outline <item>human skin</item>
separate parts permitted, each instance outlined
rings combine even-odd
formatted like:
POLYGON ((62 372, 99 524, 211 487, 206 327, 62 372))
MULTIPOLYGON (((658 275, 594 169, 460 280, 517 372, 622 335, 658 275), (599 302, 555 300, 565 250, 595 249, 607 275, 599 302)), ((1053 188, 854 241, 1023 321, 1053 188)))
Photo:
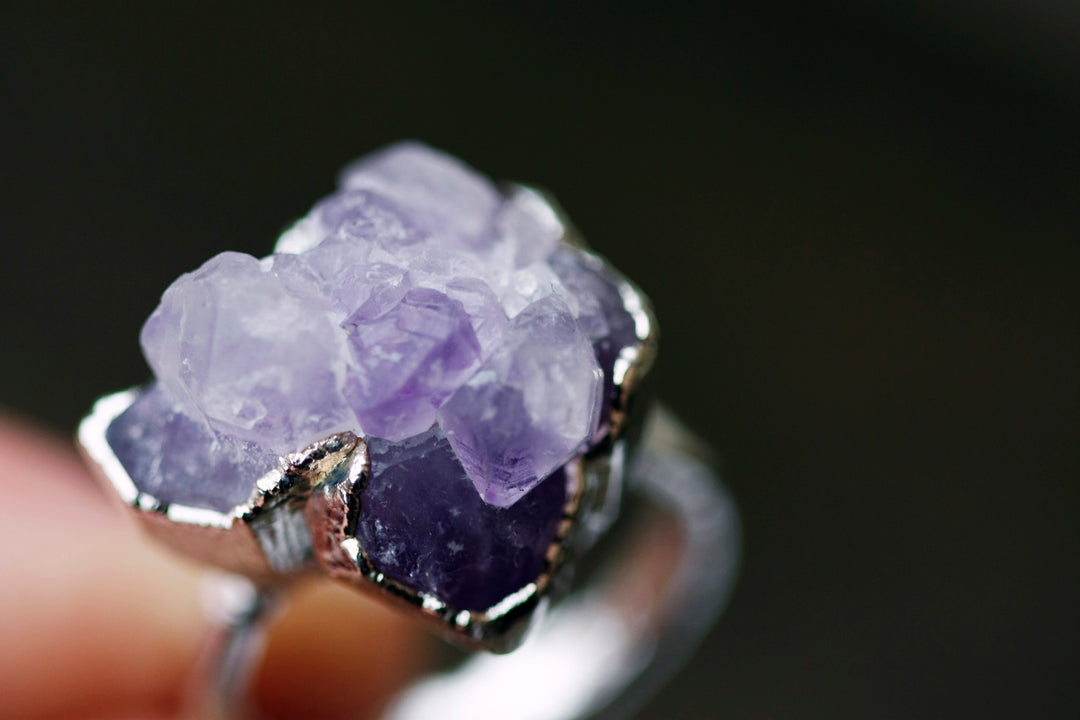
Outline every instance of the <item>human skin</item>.
MULTIPOLYGON (((141 535, 120 506, 94 483, 70 443, 13 416, 0 414, 0 613, 0 718, 178 718, 187 677, 208 628, 200 606, 200 569, 141 535)), ((423 664, 428 640, 405 619, 345 589, 326 582, 299 588, 271 630, 266 655, 253 684, 254 703, 269 718, 370 717, 389 695, 423 664)))

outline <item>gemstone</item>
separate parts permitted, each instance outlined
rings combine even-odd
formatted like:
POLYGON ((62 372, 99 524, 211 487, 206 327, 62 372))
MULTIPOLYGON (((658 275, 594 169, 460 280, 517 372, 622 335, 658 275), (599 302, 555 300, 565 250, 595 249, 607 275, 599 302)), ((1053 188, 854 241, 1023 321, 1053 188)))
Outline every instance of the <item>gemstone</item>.
POLYGON ((341 175, 340 184, 345 191, 367 189, 411 211, 414 222, 456 243, 477 244, 493 239, 492 219, 504 200, 492 182, 457 159, 416 142, 403 142, 372 154, 350 165, 341 175))
POLYGON ((396 441, 424 432, 434 424, 437 408, 464 380, 473 374, 480 362, 480 345, 462 303, 434 289, 416 288, 405 293, 391 309, 372 318, 363 306, 343 322, 355 360, 345 386, 345 396, 354 410, 361 425, 367 432, 378 437, 396 441))
POLYGON ((352 428, 356 421, 341 392, 345 379, 345 335, 331 317, 329 300, 313 289, 306 291, 300 267, 278 262, 280 255, 261 261, 242 253, 225 252, 213 258, 196 271, 182 276, 165 291, 161 303, 144 325, 140 340, 148 361, 163 390, 183 413, 220 437, 248 441, 277 454, 289 453, 329 434, 352 428), (282 274, 298 281, 283 280, 282 274))
POLYGON ((595 431, 598 419, 602 375, 587 337, 580 331, 567 306, 553 295, 532 304, 510 321, 501 343, 478 371, 444 403, 438 413, 439 423, 476 488, 486 502, 503 507, 510 506, 578 452, 595 431))
POLYGON ((457 159, 417 143, 402 143, 360 160, 342 172, 339 191, 324 199, 280 238, 275 253, 261 260, 241 253, 223 253, 175 281, 143 328, 140 342, 157 381, 152 397, 163 417, 145 419, 146 450, 140 452, 125 418, 117 421, 116 440, 132 453, 164 453, 163 460, 128 457, 132 479, 166 498, 190 497, 176 483, 200 486, 211 477, 237 486, 220 492, 220 498, 246 497, 258 475, 210 470, 242 462, 232 454, 247 451, 254 459, 290 453, 337 432, 349 430, 369 441, 404 443, 438 430, 480 501, 504 509, 524 500, 563 464, 602 438, 615 392, 614 376, 620 353, 639 342, 614 275, 597 258, 561 244, 566 230, 555 209, 540 193, 520 186, 503 191, 457 159))
POLYGON ((378 439, 370 441, 371 476, 361 495, 356 535, 376 570, 413 589, 430 593, 457 609, 484 610, 533 581, 544 569, 545 553, 553 541, 566 498, 567 484, 565 472, 557 470, 511 508, 492 507, 480 499, 445 436, 437 427, 398 444, 378 439))
POLYGON ((165 503, 209 509, 224 513, 247 501, 252 492, 254 481, 275 467, 278 457, 254 445, 232 437, 216 435, 202 423, 192 419, 177 409, 159 385, 154 384, 143 390, 131 405, 110 424, 106 432, 106 438, 115 455, 140 492, 150 495, 165 503))

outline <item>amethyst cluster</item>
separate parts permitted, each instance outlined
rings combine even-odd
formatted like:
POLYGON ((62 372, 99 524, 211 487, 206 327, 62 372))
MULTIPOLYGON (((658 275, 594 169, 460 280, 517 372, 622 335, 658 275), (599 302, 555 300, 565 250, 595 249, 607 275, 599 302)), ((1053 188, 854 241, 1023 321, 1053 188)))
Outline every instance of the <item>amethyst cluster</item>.
POLYGON ((293 451, 343 429, 396 443, 439 426, 483 500, 498 507, 510 506, 597 436, 618 350, 634 342, 633 325, 614 286, 581 253, 561 243, 566 230, 547 200, 531 189, 516 186, 507 194, 458 160, 416 143, 389 147, 346 168, 338 192, 321 201, 279 240, 276 253, 262 259, 234 252, 223 253, 173 283, 141 331, 144 353, 174 411, 238 454, 275 456, 293 451))
POLYGON ((157 379, 107 431, 109 444, 140 490, 160 500, 226 512, 248 500, 254 481, 281 457, 338 432, 351 431, 366 439, 373 465, 357 533, 375 564, 400 581, 479 608, 536 576, 565 500, 566 482, 560 467, 604 436, 615 391, 616 364, 640 341, 616 280, 596 258, 563 243, 568 229, 543 195, 519 185, 502 190, 458 160, 422 145, 404 142, 362 159, 342 172, 338 189, 281 237, 273 254, 261 259, 235 252, 222 253, 172 284, 142 330, 141 345, 157 379))

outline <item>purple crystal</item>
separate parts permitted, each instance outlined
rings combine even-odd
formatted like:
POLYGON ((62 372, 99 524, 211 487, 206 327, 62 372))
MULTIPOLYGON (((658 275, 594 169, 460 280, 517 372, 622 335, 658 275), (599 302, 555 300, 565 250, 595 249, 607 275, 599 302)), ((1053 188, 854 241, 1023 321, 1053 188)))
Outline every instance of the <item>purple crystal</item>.
POLYGON ((456 391, 439 410, 439 422, 481 496, 490 504, 507 508, 582 449, 597 427, 602 375, 587 339, 580 331, 566 305, 553 296, 534 303, 510 322, 502 341, 468 382, 456 391))
POLYGON ((491 182, 457 159, 418 143, 404 142, 372 154, 352 164, 341 174, 340 183, 344 190, 370 190, 412 211, 417 224, 426 225, 442 235, 472 244, 491 237, 493 218, 502 201, 500 194, 491 182))
POLYGON ((353 358, 345 388, 345 395, 365 431, 374 436, 397 441, 425 431, 434 424, 437 407, 466 379, 472 375, 480 361, 480 345, 462 304, 433 289, 410 289, 391 310, 374 318, 369 318, 362 308, 345 321, 353 358))
POLYGON ((451 298, 461 303, 469 318, 484 355, 488 355, 501 338, 508 322, 506 314, 493 292, 486 283, 476 278, 465 278, 453 279, 446 284, 446 294, 451 298))
POLYGON ((540 194, 530 188, 520 187, 513 190, 499 211, 495 220, 501 236, 505 238, 515 267, 524 267, 545 259, 557 248, 565 233, 565 228, 552 207, 540 194))
POLYGON ((169 504, 177 504, 226 512, 249 499, 255 480, 275 467, 277 456, 254 445, 233 438, 216 436, 202 424, 191 419, 176 409, 158 386, 154 385, 142 392, 131 406, 111 423, 106 432, 107 441, 138 490, 169 504))
POLYGON ((384 248, 391 249, 411 245, 426 239, 430 236, 430 232, 410 218, 408 213, 389 199, 374 192, 362 190, 353 190, 337 194, 319 203, 312 211, 323 227, 327 237, 336 237, 347 241, 375 243, 384 248))
POLYGON ((376 569, 411 588, 431 593, 458 609, 484 610, 538 577, 544 567, 544 556, 554 537, 566 497, 566 476, 560 469, 511 508, 496 508, 481 501, 444 435, 437 428, 398 444, 374 439, 369 444, 371 475, 362 493, 356 535, 376 569))
MULTIPOLYGON (((556 212, 539 193, 519 186, 504 193, 458 160, 413 142, 390 147, 354 164, 343 173, 340 191, 321 201, 278 241, 277 254, 262 259, 226 252, 172 284, 140 337, 166 404, 199 428, 199 438, 170 424, 149 424, 145 432, 171 435, 153 446, 186 459, 219 447, 257 447, 268 453, 284 455, 341 430, 396 441, 427 432, 437 421, 482 499, 497 506, 512 506, 571 457, 602 437, 615 391, 614 380, 621 353, 638 339, 613 277, 596 258, 560 245, 565 229, 556 212)), ((248 493, 255 478, 237 476, 229 497, 248 493)), ((182 482, 178 471, 165 483, 182 482)))
MULTIPOLYGON (((345 376, 344 337, 331 318, 329 302, 312 288, 310 292, 298 292, 306 283, 285 281, 273 271, 275 257, 262 262, 244 254, 227 252, 213 258, 196 271, 182 276, 166 291, 159 306, 144 325, 141 337, 144 352, 165 392, 184 413, 219 434, 255 443, 279 454, 291 452, 329 434, 354 427, 356 422, 341 393, 345 376)), ((284 274, 301 270, 296 265, 284 274)))
POLYGON ((570 247, 562 247, 547 260, 563 284, 578 301, 580 307, 578 318, 579 325, 592 341, 597 360, 604 374, 603 396, 598 432, 603 434, 611 410, 619 401, 614 375, 616 362, 623 352, 636 346, 639 340, 634 319, 627 310, 614 280, 607 276, 596 259, 570 247))
POLYGON ((384 314, 400 302, 412 285, 411 277, 406 269, 386 263, 359 263, 350 266, 337 275, 331 291, 331 296, 334 307, 345 315, 361 320, 372 320, 384 314))

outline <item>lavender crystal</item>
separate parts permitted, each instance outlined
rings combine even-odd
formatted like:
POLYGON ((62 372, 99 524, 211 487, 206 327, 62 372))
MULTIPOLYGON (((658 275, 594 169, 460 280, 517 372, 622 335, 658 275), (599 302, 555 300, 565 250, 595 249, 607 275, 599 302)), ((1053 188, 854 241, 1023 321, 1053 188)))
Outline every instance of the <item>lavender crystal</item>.
POLYGON ((141 392, 132 405, 111 423, 105 436, 114 453, 140 491, 168 504, 178 504, 226 513, 250 498, 254 481, 277 466, 277 457, 248 442, 227 436, 216 435, 204 425, 179 411, 158 385, 154 385, 141 392))
MULTIPOLYGON (((260 458, 288 453, 336 432, 350 429, 371 442, 408 443, 436 432, 485 504, 506 509, 530 495, 546 478, 599 437, 613 393, 613 371, 620 351, 638 342, 614 282, 590 264, 594 259, 560 244, 566 230, 550 205, 537 192, 521 187, 504 193, 458 160, 416 143, 396 145, 355 163, 342 174, 339 191, 320 202, 278 241, 276 253, 260 260, 240 253, 223 253, 175 281, 144 327, 140 341, 159 384, 154 399, 189 428, 181 433, 158 421, 147 428, 167 459, 208 452, 203 464, 243 465, 241 455, 260 458)), ((415 483, 440 483, 445 474, 435 473, 415 483)), ((243 494, 239 490, 219 495, 230 500, 243 494)), ((250 488, 253 476, 233 480, 250 488)), ((175 472, 166 484, 183 482, 175 472)))
POLYGON ((483 498, 492 505, 509 506, 562 464, 590 438, 597 425, 602 377, 590 345, 565 304, 554 295, 532 303, 510 322, 501 342, 476 373, 443 404, 438 413, 439 422, 472 481, 483 498))

